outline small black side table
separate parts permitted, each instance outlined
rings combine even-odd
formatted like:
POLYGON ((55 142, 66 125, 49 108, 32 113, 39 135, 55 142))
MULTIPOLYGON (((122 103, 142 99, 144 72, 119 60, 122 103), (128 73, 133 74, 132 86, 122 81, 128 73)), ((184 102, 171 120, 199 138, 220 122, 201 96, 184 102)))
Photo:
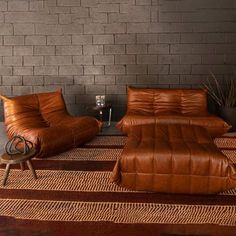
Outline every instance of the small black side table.
POLYGON ((31 163, 30 159, 35 156, 36 152, 36 150, 35 149, 31 149, 29 153, 25 155, 20 154, 12 155, 12 156, 5 153, 2 155, 0 159, 1 163, 6 164, 6 166, 5 173, 3 178, 2 185, 5 186, 7 179, 9 175, 10 169, 10 165, 13 164, 20 164, 22 171, 24 170, 24 162, 26 162, 28 167, 31 171, 33 175, 34 179, 37 179, 37 176, 35 171, 31 163))
POLYGON ((103 118, 103 112, 107 110, 109 111, 109 116, 108 121, 106 125, 103 127, 110 127, 111 123, 112 109, 112 105, 110 104, 106 104, 103 106, 94 106, 93 109, 94 110, 99 112, 100 121, 104 123, 103 118))

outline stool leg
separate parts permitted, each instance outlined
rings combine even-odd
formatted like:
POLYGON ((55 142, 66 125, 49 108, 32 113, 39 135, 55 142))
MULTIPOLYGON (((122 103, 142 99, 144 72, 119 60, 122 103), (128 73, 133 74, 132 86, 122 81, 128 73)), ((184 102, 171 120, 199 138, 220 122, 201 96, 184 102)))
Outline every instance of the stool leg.
POLYGON ((34 179, 37 179, 37 175, 32 165, 30 160, 27 160, 26 162, 28 167, 31 171, 34 177, 34 179))
POLYGON ((4 187, 5 186, 7 179, 9 175, 10 169, 10 164, 7 164, 6 167, 3 179, 2 183, 4 187))
POLYGON ((25 167, 24 168, 24 163, 21 162, 20 165, 22 171, 24 171, 25 167))

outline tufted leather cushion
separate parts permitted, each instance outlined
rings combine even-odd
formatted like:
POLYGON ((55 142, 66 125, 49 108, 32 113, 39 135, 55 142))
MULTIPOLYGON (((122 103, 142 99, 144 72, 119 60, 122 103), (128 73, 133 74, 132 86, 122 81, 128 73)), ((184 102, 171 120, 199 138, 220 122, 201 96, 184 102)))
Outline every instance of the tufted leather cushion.
POLYGON ((228 131, 229 127, 222 119, 216 116, 208 114, 204 116, 199 116, 195 115, 195 116, 184 115, 173 112, 169 112, 167 113, 160 113, 159 115, 155 116, 154 115, 150 116, 137 114, 133 114, 127 113, 123 119, 117 124, 117 127, 121 129, 124 133, 128 133, 131 126, 137 125, 154 124, 185 124, 202 126, 202 127, 206 128, 209 133, 212 137, 215 137, 220 136, 228 131))
POLYGON ((214 115, 210 115, 207 110, 207 91, 200 89, 160 89, 128 88, 128 96, 127 113, 117 125, 118 128, 125 133, 127 133, 130 126, 148 123, 162 124, 165 123, 192 124, 202 126, 206 128, 212 137, 220 136, 229 130, 230 126, 220 118, 214 115))
POLYGON ((4 110, 6 131, 9 137, 12 137, 16 135, 20 135, 33 142, 38 152, 36 157, 45 157, 50 156, 77 146, 90 140, 98 133, 101 125, 99 121, 92 117, 82 116, 84 117, 72 117, 67 111, 61 90, 56 92, 35 94, 15 97, 11 98, 0 96, 4 101, 4 110))
POLYGON ((203 127, 198 126, 180 125, 176 124, 172 125, 146 125, 132 126, 130 129, 127 142, 121 156, 117 161, 113 171, 112 180, 122 186, 130 189, 171 193, 209 194, 218 193, 236 187, 236 168, 231 161, 219 151, 206 131, 203 127))

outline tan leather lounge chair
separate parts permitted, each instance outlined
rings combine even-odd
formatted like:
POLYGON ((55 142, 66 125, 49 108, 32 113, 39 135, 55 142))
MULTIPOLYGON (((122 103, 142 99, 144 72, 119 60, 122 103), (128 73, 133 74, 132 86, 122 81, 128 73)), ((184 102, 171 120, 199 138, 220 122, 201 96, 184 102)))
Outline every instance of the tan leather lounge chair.
POLYGON ((99 121, 92 117, 85 116, 81 117, 74 117, 69 114, 66 108, 64 100, 61 91, 57 91, 58 92, 42 93, 8 98, 4 96, 0 96, 4 101, 4 110, 6 130, 9 138, 10 138, 16 135, 20 135, 34 144, 37 150, 37 157, 47 157, 62 152, 91 140, 99 131, 101 125, 99 121))

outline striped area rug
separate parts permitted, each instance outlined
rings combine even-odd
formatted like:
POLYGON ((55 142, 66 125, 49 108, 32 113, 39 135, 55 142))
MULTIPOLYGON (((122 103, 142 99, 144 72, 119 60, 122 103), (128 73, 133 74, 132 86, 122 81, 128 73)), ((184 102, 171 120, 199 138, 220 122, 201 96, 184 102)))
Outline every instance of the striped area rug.
MULTIPOLYGON (((0 189, 18 189, 25 190, 29 189, 34 190, 67 191, 72 191, 95 192, 111 192, 115 193, 122 192, 137 192, 120 187, 110 181, 111 172, 105 171, 67 171, 59 170, 55 171, 51 170, 37 170, 38 180, 33 182, 31 172, 27 170, 23 172, 23 174, 21 170, 12 170, 11 175, 11 179, 5 187, 1 187, 0 189)), ((232 195, 236 197, 236 189, 233 189, 226 192, 219 194, 222 195, 232 195)), ((0 175, 2 176, 4 171, 0 169, 0 175)), ((151 194, 150 192, 146 194, 151 194)))
POLYGON ((116 223, 142 223, 155 224, 153 223, 184 224, 214 224, 231 226, 235 226, 236 214, 236 206, 220 206, 186 205, 166 204, 144 203, 124 203, 120 202, 116 203, 112 202, 79 202, 57 201, 22 200, 16 199, 0 199, 0 212, 4 212, 8 216, 13 216, 22 219, 28 219, 45 221, 49 221, 53 220, 58 221, 74 221, 78 222, 82 221, 108 221, 116 223))
POLYGON ((84 161, 115 161, 121 154, 123 149, 119 148, 114 148, 110 149, 106 148, 76 148, 74 149, 73 149, 55 156, 47 158, 48 159, 35 159, 41 161, 54 160, 58 161, 59 160, 67 160, 71 161, 75 160, 84 161))
MULTIPOLYGON (((22 171, 18 169, 12 169, 6 187, 0 187, 0 217, 7 217, 25 222, 52 222, 54 221, 63 222, 99 222, 102 224, 105 222, 111 222, 115 224, 146 224, 148 225, 165 224, 184 225, 188 224, 201 226, 208 225, 212 227, 215 225, 220 226, 236 227, 236 189, 215 195, 196 195, 166 194, 131 191, 111 183, 110 180, 111 171, 117 158, 121 155, 126 139, 124 136, 97 136, 95 139, 81 147, 69 151, 46 159, 41 159, 33 160, 33 164, 39 178, 35 181, 28 170, 22 171)), ((230 137, 222 137, 214 140, 216 144, 227 157, 236 163, 236 138, 230 137)), ((5 166, 1 165, 0 172, 0 176, 3 176, 5 166)))

